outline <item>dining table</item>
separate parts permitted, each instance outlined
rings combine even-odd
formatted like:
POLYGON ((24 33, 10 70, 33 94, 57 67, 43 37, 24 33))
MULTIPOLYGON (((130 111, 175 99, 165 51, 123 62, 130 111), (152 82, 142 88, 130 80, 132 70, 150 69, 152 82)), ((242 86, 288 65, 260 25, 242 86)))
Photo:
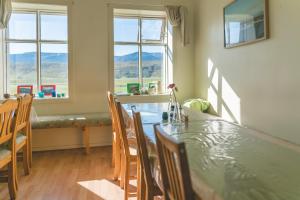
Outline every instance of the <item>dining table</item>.
MULTIPOLYGON (((153 124, 159 124, 165 132, 179 142, 184 142, 187 152, 188 162, 193 190, 200 199, 207 200, 300 200, 300 147, 266 134, 226 120, 216 116, 184 108, 184 112, 188 117, 188 121, 183 122, 179 121, 162 120, 162 113, 168 111, 168 103, 131 103, 127 104, 122 104, 124 113, 124 117, 129 125, 132 120, 132 109, 141 114, 144 133, 147 139, 147 146, 150 152, 149 157, 151 160, 153 171, 159 171, 159 164, 156 149, 156 142, 153 124)), ((159 173, 155 173, 155 179, 161 184, 159 173)))

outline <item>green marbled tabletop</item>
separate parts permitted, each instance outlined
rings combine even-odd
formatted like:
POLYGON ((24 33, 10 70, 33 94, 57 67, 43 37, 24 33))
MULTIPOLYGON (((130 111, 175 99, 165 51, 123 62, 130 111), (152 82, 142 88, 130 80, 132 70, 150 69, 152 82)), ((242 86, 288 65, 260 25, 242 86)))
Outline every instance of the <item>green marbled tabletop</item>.
MULTIPOLYGON (((164 123, 161 125, 166 132, 178 140, 186 143, 187 152, 193 187, 197 195, 206 200, 293 200, 300 200, 300 147, 290 145, 285 142, 274 138, 270 138, 256 131, 231 123, 210 115, 191 112, 189 116, 190 120, 188 123, 164 123)), ((137 111, 141 111, 142 121, 147 123, 143 123, 144 131, 149 140, 149 145, 155 148, 155 138, 152 123, 161 122, 161 114, 165 109, 165 104, 136 104, 137 111)), ((132 104, 123 106, 130 113, 129 108, 132 104)))

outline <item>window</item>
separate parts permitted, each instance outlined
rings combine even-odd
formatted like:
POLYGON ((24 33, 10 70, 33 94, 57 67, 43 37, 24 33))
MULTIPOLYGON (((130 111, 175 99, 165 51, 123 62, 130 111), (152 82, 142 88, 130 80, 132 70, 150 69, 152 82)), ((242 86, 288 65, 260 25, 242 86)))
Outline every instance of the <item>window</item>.
POLYGON ((168 43, 168 33, 170 33, 165 14, 164 12, 159 12, 159 14, 153 15, 141 14, 142 11, 136 12, 140 14, 128 14, 128 9, 126 14, 120 14, 120 12, 115 12, 114 15, 114 93, 128 93, 127 88, 127 84, 138 83, 142 89, 143 88, 147 90, 152 86, 156 87, 157 93, 164 93, 168 82, 169 65, 167 61, 168 43))
POLYGON ((67 11, 58 10, 60 11, 55 10, 23 9, 13 10, 6 34, 6 88, 6 92, 10 94, 17 94, 17 86, 24 85, 33 85, 33 93, 37 94, 40 90, 42 85, 56 85, 56 93, 64 93, 67 98, 69 94, 68 81, 68 34, 67 11))

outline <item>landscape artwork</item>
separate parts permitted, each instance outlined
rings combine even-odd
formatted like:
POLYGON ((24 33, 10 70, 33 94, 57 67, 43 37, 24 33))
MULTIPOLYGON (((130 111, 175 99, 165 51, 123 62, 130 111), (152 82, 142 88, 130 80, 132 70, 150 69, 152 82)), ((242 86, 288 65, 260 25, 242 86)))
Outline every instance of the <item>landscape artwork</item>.
POLYGON ((236 0, 224 8, 224 44, 225 48, 230 48, 259 41, 264 40, 268 38, 268 0, 236 0))

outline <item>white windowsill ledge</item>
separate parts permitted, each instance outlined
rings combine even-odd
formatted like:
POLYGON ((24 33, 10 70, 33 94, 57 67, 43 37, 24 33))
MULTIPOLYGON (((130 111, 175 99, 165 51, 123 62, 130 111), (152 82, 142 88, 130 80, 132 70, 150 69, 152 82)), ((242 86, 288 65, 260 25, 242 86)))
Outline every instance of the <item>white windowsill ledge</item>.
POLYGON ((152 103, 165 102, 169 101, 169 94, 165 94, 149 95, 120 95, 116 94, 116 96, 121 103, 152 103))
POLYGON ((67 103, 71 101, 70 98, 71 97, 63 97, 59 98, 51 97, 47 97, 43 98, 35 97, 34 100, 34 104, 45 104, 60 103, 67 103))

